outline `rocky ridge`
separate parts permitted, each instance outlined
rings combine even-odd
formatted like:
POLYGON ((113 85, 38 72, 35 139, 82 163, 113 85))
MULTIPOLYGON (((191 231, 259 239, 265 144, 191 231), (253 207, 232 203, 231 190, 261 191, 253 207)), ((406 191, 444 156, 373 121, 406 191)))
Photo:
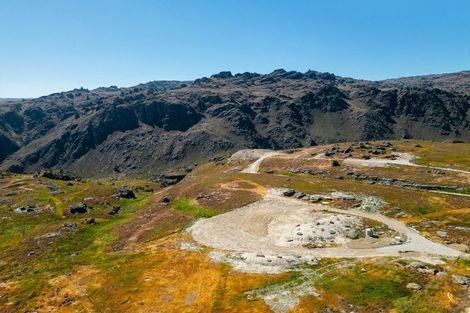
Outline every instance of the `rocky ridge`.
POLYGON ((46 168, 66 170, 78 176, 95 177, 118 175, 157 177, 170 171, 177 174, 195 163, 224 155, 243 148, 287 149, 324 143, 347 141, 412 138, 438 140, 451 139, 470 140, 470 97, 465 83, 459 84, 453 83, 436 85, 409 83, 410 79, 376 82, 363 81, 313 71, 301 72, 277 70, 269 74, 244 73, 233 75, 228 71, 190 82, 162 81, 143 84, 129 88, 108 87, 93 90, 77 89, 34 99, 10 100, 0 105, 0 169, 15 172, 31 172, 46 168), (447 88, 449 84, 457 85, 454 89, 447 88))

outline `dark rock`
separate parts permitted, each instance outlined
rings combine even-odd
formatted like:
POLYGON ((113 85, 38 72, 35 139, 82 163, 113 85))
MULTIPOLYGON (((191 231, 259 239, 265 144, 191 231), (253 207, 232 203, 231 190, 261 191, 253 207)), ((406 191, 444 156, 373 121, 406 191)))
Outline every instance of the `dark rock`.
POLYGON ((77 228, 77 224, 73 223, 64 223, 60 228, 60 229, 65 230, 72 231, 70 230, 75 230, 77 228))
POLYGON ((125 188, 119 188, 118 193, 114 195, 115 197, 120 198, 131 199, 135 199, 136 197, 134 193, 131 189, 125 188))
MULTIPOLYGON (((234 76, 227 71, 192 82, 152 82, 129 88, 101 88, 91 91, 73 91, 53 94, 35 99, 14 100, 1 104, 0 121, 0 169, 16 172, 30 172, 40 168, 72 170, 80 169, 80 175, 91 177, 114 175, 119 172, 136 176, 157 177, 169 168, 181 168, 196 161, 226 154, 241 148, 291 149, 310 145, 314 142, 322 143, 408 137, 419 139, 468 141, 470 137, 469 94, 468 87, 462 82, 442 83, 428 77, 371 82, 339 77, 332 74, 309 71, 305 73, 279 70, 269 74, 242 73, 234 76), (321 124, 327 118, 336 130, 334 135, 321 124)), ((362 151, 387 148, 388 144, 373 145, 363 142, 353 147, 362 151)), ((334 148, 326 154, 348 153, 349 149, 334 148)), ((464 74, 450 74, 444 77, 459 77, 464 74)))
POLYGON ((212 74, 211 78, 215 78, 224 79, 232 78, 233 76, 231 72, 229 71, 223 71, 213 75, 212 74))
POLYGON ((86 218, 82 223, 87 225, 96 224, 95 219, 96 218, 86 218))
POLYGON ((110 215, 114 215, 118 214, 121 208, 120 206, 116 205, 117 206, 113 206, 111 210, 107 213, 110 215))
POLYGON ((72 206, 71 205, 68 209, 71 214, 83 214, 87 213, 88 208, 89 208, 87 204, 83 203, 80 203, 80 204, 72 206))
POLYGON ((378 236, 376 232, 373 228, 366 228, 365 233, 367 237, 374 238, 378 238, 378 236))
POLYGON ((41 172, 36 174, 38 177, 42 177, 51 179, 55 180, 68 181, 75 180, 78 178, 77 177, 69 173, 59 170, 60 171, 45 170, 41 172))
POLYGON ((164 174, 159 177, 156 181, 163 187, 165 187, 176 184, 182 180, 186 177, 186 173, 184 174, 164 174))
POLYGON ((294 195, 295 194, 295 190, 291 189, 284 191, 283 194, 285 196, 290 197, 294 195))
POLYGON ((29 206, 15 208, 14 211, 14 212, 18 214, 29 213, 34 212, 34 210, 35 206, 33 205, 27 205, 29 206))
MULTIPOLYGON (((162 200, 162 201, 164 204, 168 204, 171 203, 172 199, 168 196, 165 196, 162 200)), ((201 197, 198 199, 204 198, 199 196, 203 196, 202 195, 198 195, 198 197, 201 197)))

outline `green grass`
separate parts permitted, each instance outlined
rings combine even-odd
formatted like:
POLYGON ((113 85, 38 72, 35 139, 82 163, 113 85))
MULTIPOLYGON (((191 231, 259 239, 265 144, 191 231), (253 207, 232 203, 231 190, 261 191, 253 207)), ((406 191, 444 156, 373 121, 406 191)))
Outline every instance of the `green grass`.
POLYGON ((48 190, 42 187, 35 188, 36 184, 30 184, 31 190, 20 193, 13 197, 10 207, 14 207, 31 203, 40 204, 47 204, 60 209, 60 215, 57 211, 45 213, 17 215, 9 211, 8 206, 0 205, 1 213, 13 217, 3 222, 0 228, 0 261, 6 261, 0 263, 0 277, 18 282, 18 288, 8 296, 8 301, 13 301, 25 310, 34 306, 36 296, 46 288, 51 278, 69 273, 82 265, 90 265, 97 268, 109 277, 111 282, 123 288, 127 285, 133 285, 140 274, 133 270, 121 272, 120 268, 126 267, 130 260, 145 257, 140 254, 131 255, 124 253, 115 254, 108 252, 107 245, 117 237, 115 229, 134 215, 134 213, 144 206, 151 192, 137 192, 137 199, 117 199, 110 196, 115 192, 115 187, 110 184, 97 184, 93 182, 79 183, 69 186, 62 182, 54 182, 65 193, 54 196, 50 194, 48 190), (77 230, 71 233, 61 232, 60 237, 51 240, 51 244, 41 244, 42 248, 38 250, 34 245, 30 246, 31 240, 48 232, 58 231, 59 227, 66 222, 78 224, 77 230), (99 197, 93 205, 93 209, 85 215, 62 216, 62 209, 70 204, 75 204, 81 202, 85 196, 99 197), (120 215, 110 216, 106 213, 112 205, 121 205, 120 215), (97 223, 93 225, 81 225, 82 219, 91 217, 97 218, 97 223), (33 256, 25 256, 31 250, 38 252, 33 256), (102 199, 111 203, 108 205, 102 204, 102 199))
POLYGON ((177 199, 172 202, 172 207, 177 210, 185 213, 189 213, 195 217, 200 218, 206 218, 214 216, 220 213, 216 211, 216 210, 199 205, 194 204, 192 200, 187 198, 180 198, 182 199, 177 199))
POLYGON ((284 170, 280 172, 281 175, 290 176, 288 177, 293 177, 300 176, 298 175, 300 174, 296 173, 286 170, 284 170))

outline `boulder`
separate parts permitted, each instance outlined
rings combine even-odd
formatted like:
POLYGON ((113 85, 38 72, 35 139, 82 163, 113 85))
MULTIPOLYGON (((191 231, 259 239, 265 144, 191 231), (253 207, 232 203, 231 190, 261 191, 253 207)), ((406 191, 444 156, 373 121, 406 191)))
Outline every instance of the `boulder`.
POLYGON ((134 193, 131 189, 125 188, 121 188, 118 193, 114 195, 115 197, 120 198, 131 199, 135 199, 136 197, 134 193))
POLYGON ((366 236, 372 238, 378 238, 377 234, 373 228, 366 228, 365 231, 366 236))
POLYGON ((285 196, 290 197, 294 195, 295 194, 295 190, 291 189, 284 191, 283 194, 285 196))
POLYGON ((87 213, 88 208, 87 204, 83 203, 80 203, 80 204, 72 206, 71 205, 68 209, 71 214, 83 214, 87 213))
POLYGON ((172 200, 169 196, 165 196, 162 200, 163 203, 167 205, 168 204, 170 204, 172 200))

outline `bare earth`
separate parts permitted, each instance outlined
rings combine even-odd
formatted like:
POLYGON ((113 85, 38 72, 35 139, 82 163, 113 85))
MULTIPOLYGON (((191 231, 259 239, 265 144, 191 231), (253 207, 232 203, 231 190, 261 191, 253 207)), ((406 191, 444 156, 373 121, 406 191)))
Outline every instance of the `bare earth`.
POLYGON ((195 240, 200 244, 221 250, 239 253, 240 257, 249 263, 255 262, 266 265, 273 264, 278 272, 283 265, 287 267, 295 261, 313 262, 319 258, 360 258, 390 256, 399 256, 413 251, 413 257, 418 258, 430 256, 437 257, 468 257, 466 254, 446 246, 430 241, 402 223, 379 214, 366 212, 354 209, 344 210, 324 205, 307 203, 300 200, 283 197, 279 190, 269 190, 264 199, 233 211, 210 218, 197 221, 189 230, 195 240), (321 212, 351 217, 366 218, 381 222, 399 233, 406 241, 402 244, 390 245, 374 248, 367 247, 363 248, 346 243, 337 247, 317 248, 312 249, 303 246, 301 241, 285 242, 284 238, 296 238, 299 227, 323 227, 328 232, 332 229, 317 225, 316 222, 321 212))

